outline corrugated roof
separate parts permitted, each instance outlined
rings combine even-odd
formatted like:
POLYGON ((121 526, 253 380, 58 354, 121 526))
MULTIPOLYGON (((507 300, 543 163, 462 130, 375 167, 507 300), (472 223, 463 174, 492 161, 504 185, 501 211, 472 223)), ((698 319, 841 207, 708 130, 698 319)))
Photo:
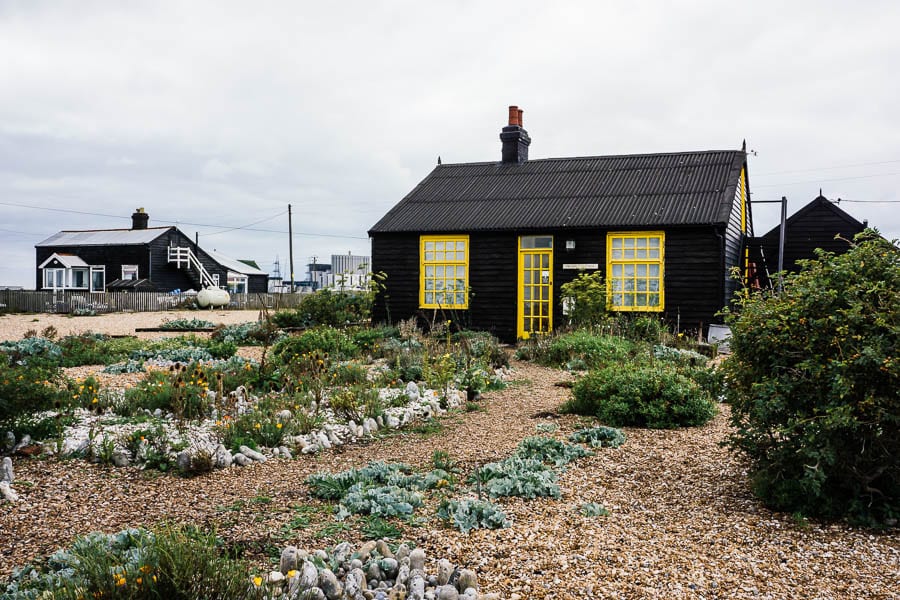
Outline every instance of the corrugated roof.
POLYGON ((576 227, 620 227, 715 224, 727 224, 745 155, 743 151, 703 151, 699 152, 529 160, 523 164, 471 163, 439 165, 368 232, 463 231, 576 227))
POLYGON ((206 250, 207 254, 222 266, 231 271, 247 275, 269 275, 264 271, 252 267, 238 260, 233 259, 214 251, 206 250))
POLYGON ((143 229, 118 229, 74 231, 61 231, 38 243, 35 247, 70 246, 113 245, 137 245, 149 243, 174 227, 168 226, 143 229))

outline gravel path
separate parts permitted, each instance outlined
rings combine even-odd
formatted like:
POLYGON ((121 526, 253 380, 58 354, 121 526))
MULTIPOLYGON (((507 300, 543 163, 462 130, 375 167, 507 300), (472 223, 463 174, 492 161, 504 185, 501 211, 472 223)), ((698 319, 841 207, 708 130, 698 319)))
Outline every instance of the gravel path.
MULTIPOLYGON (((742 462, 718 444, 728 433, 726 406, 720 415, 706 427, 673 431, 626 430, 627 442, 618 449, 604 449, 571 465, 560 477, 561 500, 500 500, 514 524, 510 529, 459 534, 430 517, 417 527, 404 525, 404 537, 423 545, 432 561, 444 556, 477 570, 484 590, 498 592, 505 598, 898 598, 900 593, 900 539, 896 532, 880 534, 839 525, 804 524, 762 508, 749 493, 742 462), (577 510, 585 502, 600 502, 612 513, 606 517, 582 517, 577 510)), ((478 463, 504 457, 540 423, 557 422, 560 437, 585 424, 580 418, 555 416, 554 411, 570 392, 556 383, 569 379, 565 373, 525 363, 514 363, 514 383, 505 390, 485 394, 483 411, 450 415, 439 432, 402 433, 314 457, 272 461, 243 469, 235 468, 190 479, 131 469, 115 469, 73 461, 16 459, 18 504, 3 506, 0 521, 0 574, 70 542, 74 536, 94 530, 110 531, 169 520, 216 526, 224 539, 262 567, 273 551, 289 543, 312 549, 331 545, 340 539, 359 540, 354 532, 326 535, 330 507, 310 498, 302 480, 316 470, 336 471, 377 459, 402 461, 425 467, 435 449, 448 450, 468 474, 478 463)), ((433 506, 419 511, 421 516, 433 515, 433 506)))

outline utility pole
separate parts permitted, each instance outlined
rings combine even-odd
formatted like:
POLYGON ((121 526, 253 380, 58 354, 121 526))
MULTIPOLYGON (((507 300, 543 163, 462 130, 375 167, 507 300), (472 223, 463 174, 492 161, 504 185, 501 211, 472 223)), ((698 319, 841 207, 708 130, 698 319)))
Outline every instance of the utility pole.
POLYGON ((294 273, 292 231, 292 208, 290 204, 288 206, 289 236, 289 258, 290 280, 290 293, 294 293, 294 273))
POLYGON ((310 273, 310 280, 312 283, 312 288, 315 292, 318 288, 318 272, 316 268, 317 260, 317 256, 315 255, 311 257, 312 261, 312 270, 310 273))
POLYGON ((784 250, 786 233, 787 205, 787 198, 782 195, 781 204, 781 218, 779 234, 779 255, 778 260, 779 282, 779 293, 784 291, 783 271, 784 267, 784 250))

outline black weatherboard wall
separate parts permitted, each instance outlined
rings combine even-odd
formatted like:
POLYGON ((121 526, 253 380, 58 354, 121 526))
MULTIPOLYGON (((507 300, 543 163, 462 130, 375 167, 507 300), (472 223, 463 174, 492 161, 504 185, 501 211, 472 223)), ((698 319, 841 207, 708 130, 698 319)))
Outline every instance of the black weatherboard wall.
MULTIPOLYGON (((799 270, 798 260, 816 258, 815 249, 818 248, 838 254, 848 251, 850 247, 846 240, 852 240, 854 236, 865 229, 866 224, 860 222, 838 207, 826 198, 821 195, 799 210, 786 221, 785 235, 784 270, 795 272, 799 270), (845 240, 835 239, 835 235, 839 235, 845 240)), ((769 273, 777 272, 780 226, 777 226, 761 237, 769 273)))

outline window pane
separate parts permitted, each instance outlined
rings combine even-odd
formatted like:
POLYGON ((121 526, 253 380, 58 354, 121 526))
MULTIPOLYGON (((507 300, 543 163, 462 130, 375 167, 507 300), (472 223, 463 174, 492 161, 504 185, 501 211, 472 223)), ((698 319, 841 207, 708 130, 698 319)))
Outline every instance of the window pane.
POLYGON ((637 279, 636 282, 636 289, 639 291, 646 291, 647 289, 647 280, 645 279, 637 279))
POLYGON ((612 242, 612 246, 614 249, 617 248, 622 248, 623 246, 623 239, 621 238, 613 238, 612 242))
POLYGON ((649 252, 649 258, 656 258, 658 259, 660 257, 658 249, 650 249, 649 252))
POLYGON ((621 277, 623 274, 623 265, 619 264, 614 264, 616 265, 612 265, 612 272, 614 277, 621 277))
POLYGON ((612 252, 612 258, 615 259, 621 259, 622 257, 622 252, 624 252, 620 249, 614 249, 612 252))
POLYGON ((549 286, 542 286, 541 289, 541 299, 545 301, 549 300, 549 286))
POLYGON ((443 278, 444 276, 445 271, 443 266, 439 266, 435 267, 435 276, 438 278, 443 278))
POLYGON ((544 270, 545 269, 549 268, 549 256, 545 254, 541 256, 541 266, 544 270))
POLYGON ((425 296, 425 303, 428 304, 433 304, 434 302, 434 294, 431 292, 426 292, 424 296, 425 296))
POLYGON ((624 305, 623 295, 621 294, 614 294, 612 297, 612 304, 615 306, 620 306, 624 305))
POLYGON ((527 270, 523 273, 524 283, 527 285, 532 283, 532 271, 528 270, 527 270))
POLYGON ((532 264, 532 256, 529 254, 525 254, 523 257, 523 262, 524 266, 526 269, 531 268, 532 264))
POLYGON ((428 290, 433 290, 434 288, 434 280, 432 279, 426 278, 425 283, 425 289, 428 290))
POLYGON ((646 294, 636 294, 635 297, 635 304, 638 306, 645 306, 647 305, 647 301, 646 294))
POLYGON ((624 265, 624 273, 626 277, 633 277, 635 273, 635 265, 631 264, 628 264, 624 265))
POLYGON ((647 273, 647 265, 643 264, 641 264, 636 266, 636 272, 637 276, 642 277, 646 277, 647 273))
POLYGON ((456 269, 456 277, 462 279, 465 277, 465 267, 463 266, 457 266, 456 269))
POLYGON ((435 245, 433 241, 426 241, 425 244, 425 250, 428 251, 433 251, 435 245))
POLYGON ((443 292, 439 292, 435 294, 435 302, 438 304, 445 304, 445 295, 443 292))
POLYGON ((623 280, 621 279, 613 279, 611 282, 611 289, 614 291, 621 291, 623 288, 623 280))
POLYGON ((659 248, 660 244, 660 239, 658 238, 650 238, 649 241, 649 246, 652 248, 659 248))
POLYGON ((632 279, 625 279, 623 283, 624 283, 624 290, 627 292, 634 291, 634 280, 632 279))
POLYGON ((461 306, 465 304, 465 293, 459 293, 459 291, 456 295, 456 304, 461 306))
POLYGON ((648 305, 651 306, 659 306, 659 294, 648 294, 648 305))
POLYGON ((445 248, 445 242, 441 241, 437 241, 439 242, 435 242, 435 250, 438 251, 443 251, 445 248))
POLYGON ((634 249, 625 249, 624 252, 624 258, 627 259, 634 259, 635 255, 635 253, 634 249))
POLYGON ((634 299, 633 294, 624 294, 623 299, 623 305, 629 307, 634 305, 634 299))
POLYGON ((434 261, 434 252, 430 252, 426 251, 425 254, 425 261, 428 262, 434 261))
POLYGON ((647 238, 637 238, 636 241, 636 246, 639 247, 646 247, 647 245, 647 238))
POLYGON ((425 269, 425 274, 426 278, 429 278, 434 277, 435 272, 435 268, 432 266, 426 266, 425 269))
POLYGON ((635 244, 635 239, 633 238, 625 238, 624 243, 624 247, 627 248, 634 248, 635 244))
POLYGON ((636 250, 636 258, 641 259, 643 259, 647 258, 647 250, 644 248, 640 248, 636 250))
POLYGON ((657 279, 650 279, 648 282, 648 290, 652 292, 658 292, 659 290, 659 280, 657 279))
POLYGON ((652 265, 648 265, 649 271, 649 275, 652 277, 659 277, 659 265, 655 264, 650 264, 652 265))

